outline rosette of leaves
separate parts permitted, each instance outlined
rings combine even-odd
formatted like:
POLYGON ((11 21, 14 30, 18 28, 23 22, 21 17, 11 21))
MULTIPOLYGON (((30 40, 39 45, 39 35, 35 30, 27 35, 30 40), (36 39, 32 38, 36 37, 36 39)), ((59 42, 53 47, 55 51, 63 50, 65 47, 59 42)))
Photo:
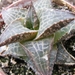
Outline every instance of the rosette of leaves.
MULTIPOLYGON (((58 61, 61 61, 62 59, 62 64, 64 64, 66 62, 71 62, 71 59, 75 64, 75 60, 74 59, 72 60, 69 53, 65 51, 67 53, 64 53, 64 51, 59 49, 57 50, 56 46, 59 40, 61 40, 61 38, 65 37, 65 35, 70 33, 75 27, 74 25, 75 23, 75 16, 70 12, 65 10, 65 11, 57 9, 53 9, 51 4, 52 4, 50 0, 36 0, 34 3, 33 0, 28 8, 11 7, 6 10, 3 10, 2 13, 2 18, 4 19, 5 25, 5 29, 0 36, 0 51, 3 51, 3 47, 4 47, 8 48, 0 55, 8 55, 6 54, 14 55, 20 57, 21 57, 27 62, 28 66, 29 66, 35 71, 36 75, 51 75, 52 73, 53 67, 56 62, 58 65, 58 61), (66 56, 66 60, 65 58, 66 56)), ((59 44, 58 47, 60 47, 59 44)))

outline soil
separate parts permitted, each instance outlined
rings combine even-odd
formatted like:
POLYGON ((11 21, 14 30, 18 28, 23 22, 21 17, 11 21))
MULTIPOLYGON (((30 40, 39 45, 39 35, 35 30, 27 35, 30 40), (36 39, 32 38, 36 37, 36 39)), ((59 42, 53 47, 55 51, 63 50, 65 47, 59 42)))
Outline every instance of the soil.
POLYGON ((75 57, 75 35, 69 39, 66 41, 65 40, 64 46, 69 53, 74 57, 75 57))
POLYGON ((54 65, 54 67, 53 74, 51 75, 75 75, 75 66, 73 65, 70 66, 66 65, 54 65))
POLYGON ((28 67, 26 62, 20 58, 9 55, 4 57, 2 56, 0 56, 0 66, 2 70, 3 70, 5 74, 10 75, 35 75, 35 72, 29 67, 28 67))

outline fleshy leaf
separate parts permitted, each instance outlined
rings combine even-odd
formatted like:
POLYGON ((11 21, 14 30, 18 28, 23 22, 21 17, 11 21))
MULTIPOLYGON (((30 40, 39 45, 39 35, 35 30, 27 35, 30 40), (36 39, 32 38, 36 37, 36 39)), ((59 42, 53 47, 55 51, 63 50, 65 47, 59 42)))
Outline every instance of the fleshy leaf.
POLYGON ((28 12, 28 9, 24 8, 20 8, 14 7, 12 8, 10 8, 6 10, 2 10, 2 18, 3 18, 6 25, 8 25, 15 20, 19 18, 25 18, 25 20, 28 12))
POLYGON ((37 32, 36 30, 31 30, 25 27, 24 26, 24 19, 19 19, 13 22, 9 25, 8 26, 2 34, 1 33, 0 40, 0 46, 8 44, 14 42, 19 41, 21 41, 24 40, 22 41, 26 40, 24 41, 30 40, 34 38, 36 36, 37 32))
POLYGON ((66 50, 63 46, 62 43, 58 43, 57 47, 58 47, 57 57, 56 60, 56 64, 62 64, 71 63, 75 63, 75 61, 66 50))
POLYGON ((42 9, 39 17, 40 19, 40 25, 38 33, 36 38, 35 39, 35 40, 46 37, 50 36, 52 34, 59 29, 67 25, 67 23, 68 23, 74 19, 75 17, 75 16, 70 13, 66 11, 57 10, 51 9, 43 9, 43 11, 42 9))
POLYGON ((39 21, 37 15, 33 6, 33 4, 29 9, 26 20, 26 27, 30 29, 38 29, 39 27, 39 21))
MULTIPOLYGON (((40 9, 48 8, 52 8, 51 0, 35 0, 37 1, 33 1, 33 4, 36 11, 38 13, 40 9)), ((39 15, 38 14, 38 16, 39 16, 39 15)))
POLYGON ((29 64, 29 66, 31 66, 37 74, 38 73, 38 75, 48 75, 50 71, 52 73, 52 68, 53 68, 54 61, 55 59, 54 59, 56 54, 53 55, 51 54, 52 52, 50 54, 52 55, 50 55, 50 59, 48 60, 48 55, 50 51, 51 46, 50 45, 51 45, 52 38, 46 38, 46 39, 43 39, 38 41, 30 41, 30 42, 26 42, 23 44, 21 45, 24 49, 28 57, 29 57, 29 60, 27 62, 29 64), (51 61, 51 62, 49 63, 49 60, 51 61), (49 67, 50 67, 50 70, 49 70, 49 67), (51 60, 52 60, 52 61, 51 60))
POLYGON ((75 30, 75 20, 74 20, 71 22, 66 26, 62 28, 56 32, 55 33, 54 39, 54 43, 58 43, 56 42, 61 39, 63 35, 64 37, 65 35, 70 33, 74 28, 75 30))
POLYGON ((17 42, 15 43, 10 44, 7 46, 7 50, 1 55, 10 55, 22 57, 22 56, 25 57, 26 55, 25 56, 25 51, 23 49, 20 45, 19 42, 17 42))

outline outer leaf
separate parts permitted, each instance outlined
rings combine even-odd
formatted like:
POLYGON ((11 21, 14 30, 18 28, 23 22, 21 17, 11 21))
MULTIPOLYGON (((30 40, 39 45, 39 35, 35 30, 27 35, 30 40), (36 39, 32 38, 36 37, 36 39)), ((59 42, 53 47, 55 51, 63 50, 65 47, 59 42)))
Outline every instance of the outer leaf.
POLYGON ((22 46, 25 50, 26 53, 29 58, 29 60, 27 61, 29 65, 33 68, 36 73, 38 73, 38 75, 48 75, 49 74, 50 75, 52 72, 52 70, 54 63, 56 52, 55 54, 51 54, 53 52, 50 53, 51 55, 50 54, 50 58, 48 61, 48 54, 49 54, 51 46, 50 47, 51 43, 51 40, 53 39, 49 38, 45 38, 47 39, 43 39, 38 41, 33 41, 27 42, 23 44, 22 45, 22 46), (50 59, 50 64, 49 62, 50 59), (50 68, 50 69, 49 70, 49 68, 50 68))
POLYGON ((66 49, 62 46, 62 43, 60 43, 56 46, 58 47, 58 51, 57 55, 56 64, 64 64, 69 63, 67 64, 74 63, 75 63, 75 59, 73 59, 67 51, 68 50, 64 50, 66 49))
POLYGON ((12 7, 16 7, 23 8, 28 8, 31 4, 31 0, 20 0, 16 1, 9 5, 8 7, 4 8, 6 10, 12 7))
POLYGON ((71 22, 66 26, 62 28, 56 32, 55 33, 54 39, 54 43, 58 43, 56 42, 61 39, 63 35, 64 37, 65 35, 70 33, 74 28, 75 30, 75 20, 74 20, 71 22))
POLYGON ((25 18, 26 19, 28 11, 28 9, 22 8, 12 7, 14 8, 10 8, 6 10, 2 10, 2 18, 3 18, 6 25, 8 25, 15 20, 19 18, 25 18))
POLYGON ((69 10, 75 13, 75 5, 74 7, 73 2, 75 0, 72 0, 72 3, 70 0, 65 1, 67 0, 56 0, 58 1, 54 0, 53 0, 56 4, 68 7, 68 11, 69 10), (68 2, 70 1, 71 3, 68 2))
POLYGON ((37 32, 36 30, 30 30, 26 28, 22 25, 24 25, 24 20, 23 19, 19 19, 15 21, 10 24, 1 35, 0 38, 0 46, 8 44, 14 42, 19 41, 21 41, 24 40, 22 41, 26 40, 24 41, 32 39, 36 36, 37 32))
POLYGON ((13 43, 8 45, 7 48, 7 50, 1 55, 10 55, 17 56, 21 56, 25 57, 26 56, 25 52, 21 46, 20 45, 18 41, 17 43, 13 43))
POLYGON ((50 35, 59 29, 67 25, 67 23, 68 23, 74 19, 75 17, 75 16, 68 12, 59 10, 47 9, 43 9, 43 11, 42 9, 39 17, 40 19, 40 25, 39 30, 37 36, 35 40, 46 37, 50 36, 50 35))

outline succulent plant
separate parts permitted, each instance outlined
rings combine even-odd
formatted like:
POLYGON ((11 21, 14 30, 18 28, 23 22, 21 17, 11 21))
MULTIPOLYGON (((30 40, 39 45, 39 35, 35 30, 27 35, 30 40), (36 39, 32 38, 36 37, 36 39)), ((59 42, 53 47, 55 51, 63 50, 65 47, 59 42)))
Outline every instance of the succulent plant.
MULTIPOLYGON (((21 57, 27 62, 28 66, 32 68, 35 71, 36 75, 52 75, 52 73, 53 67, 55 63, 58 64, 68 64, 72 63, 75 64, 75 58, 67 49, 65 45, 67 41, 68 40, 75 35, 74 33, 75 27, 75 15, 70 11, 63 9, 65 10, 56 9, 54 8, 51 0, 35 0, 37 1, 31 0, 21 0, 17 2, 16 2, 13 4, 12 4, 6 8, 2 10, 1 15, 4 22, 4 27, 4 31, 2 31, 3 28, 1 28, 0 41, 0 48, 1 56, 7 55, 11 55, 21 57), (3 51, 4 49, 4 53, 3 51)), ((73 11, 75 10, 74 8, 70 6, 73 10, 73 11)), ((68 6, 69 4, 65 5, 68 6)))

